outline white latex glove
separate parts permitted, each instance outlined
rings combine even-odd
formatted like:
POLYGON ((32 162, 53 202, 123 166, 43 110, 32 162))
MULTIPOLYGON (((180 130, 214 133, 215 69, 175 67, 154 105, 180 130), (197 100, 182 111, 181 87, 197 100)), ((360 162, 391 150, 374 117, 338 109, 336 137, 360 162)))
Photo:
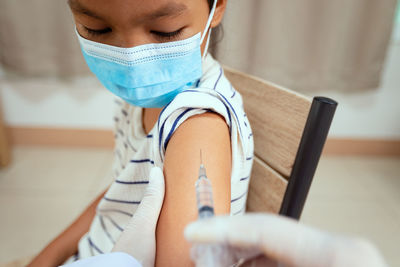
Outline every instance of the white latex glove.
POLYGON ((131 255, 145 267, 154 267, 156 248, 155 232, 158 219, 163 202, 165 189, 164 177, 161 169, 155 166, 150 173, 149 183, 144 194, 143 198, 134 215, 117 241, 112 251, 115 252, 117 251, 124 252, 131 255))
POLYGON ((198 244, 224 244, 227 248, 226 254, 235 255, 235 259, 228 261, 226 266, 240 258, 252 259, 245 262, 242 266, 278 266, 278 261, 286 266, 331 267, 347 266, 356 267, 378 267, 387 266, 377 249, 370 243, 362 239, 341 237, 309 227, 303 225, 294 220, 285 217, 269 214, 261 214, 253 213, 234 217, 224 216, 195 222, 187 226, 185 230, 185 236, 188 241, 198 244), (253 257, 258 253, 259 257, 253 257))

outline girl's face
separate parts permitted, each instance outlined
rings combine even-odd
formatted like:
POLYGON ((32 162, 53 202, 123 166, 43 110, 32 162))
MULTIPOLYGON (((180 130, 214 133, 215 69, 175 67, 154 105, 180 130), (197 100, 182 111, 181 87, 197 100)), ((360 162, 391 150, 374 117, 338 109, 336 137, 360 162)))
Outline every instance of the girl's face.
MULTIPOLYGON (((67 0, 73 13, 78 33, 85 38, 97 42, 120 47, 132 47, 144 44, 153 43, 160 43, 180 40, 188 38, 199 32, 203 32, 207 22, 210 10, 208 0, 96 0, 67 0)), ((222 18, 226 1, 220 0, 218 5, 212 22, 211 27, 217 26, 220 22, 222 18)), ((206 42, 204 41, 202 45, 202 52, 206 42)))

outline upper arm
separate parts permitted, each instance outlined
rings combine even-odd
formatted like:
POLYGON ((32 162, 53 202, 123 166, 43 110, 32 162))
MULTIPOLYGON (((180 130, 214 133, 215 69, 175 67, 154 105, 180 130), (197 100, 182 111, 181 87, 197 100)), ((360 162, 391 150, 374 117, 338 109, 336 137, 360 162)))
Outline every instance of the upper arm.
POLYGON ((197 211, 195 185, 200 165, 200 149, 202 153, 202 160, 213 188, 214 209, 216 214, 224 214, 229 213, 231 196, 230 192, 231 172, 231 147, 229 129, 223 118, 213 113, 206 113, 189 118, 183 122, 173 135, 168 144, 165 155, 164 165, 165 187, 165 196, 156 231, 156 243, 157 247, 156 258, 156 266, 190 266, 190 244, 185 241, 183 234, 184 228, 188 223, 197 219, 197 211))

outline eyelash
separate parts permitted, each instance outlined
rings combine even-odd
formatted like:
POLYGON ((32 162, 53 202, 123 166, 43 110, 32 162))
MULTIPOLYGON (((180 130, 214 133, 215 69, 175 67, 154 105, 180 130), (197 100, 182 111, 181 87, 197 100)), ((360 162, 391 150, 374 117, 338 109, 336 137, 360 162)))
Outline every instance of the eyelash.
POLYGON ((165 32, 151 31, 152 34, 156 36, 156 38, 163 40, 172 40, 178 38, 182 33, 183 28, 182 28, 178 30, 173 32, 165 32))
MULTIPOLYGON (((160 39, 161 40, 172 40, 178 38, 182 32, 183 28, 173 32, 167 32, 151 31, 149 32, 156 36, 156 38, 160 39)), ((113 32, 111 28, 107 28, 98 30, 91 29, 84 26, 83 27, 88 34, 93 36, 97 36, 109 33, 109 32, 113 32)))
POLYGON ((91 29, 84 26, 85 31, 90 35, 95 36, 101 35, 111 32, 112 30, 111 28, 107 28, 98 30, 91 29))

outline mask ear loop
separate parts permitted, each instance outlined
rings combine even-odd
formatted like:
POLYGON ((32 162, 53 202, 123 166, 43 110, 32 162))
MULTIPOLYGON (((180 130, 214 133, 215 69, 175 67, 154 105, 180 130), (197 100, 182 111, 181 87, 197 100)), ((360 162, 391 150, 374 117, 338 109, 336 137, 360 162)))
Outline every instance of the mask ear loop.
POLYGON ((202 44, 204 40, 205 36, 207 36, 206 44, 202 58, 203 60, 207 54, 208 50, 209 43, 212 30, 211 28, 209 29, 211 22, 212 22, 216 7, 217 1, 218 0, 214 0, 213 4, 208 20, 204 31, 200 41, 200 44, 202 44), (208 31, 208 36, 207 34, 208 31))
POLYGON ((209 31, 209 33, 207 37, 206 44, 202 58, 204 61, 204 59, 208 53, 208 50, 210 38, 212 30, 211 28, 209 31))

